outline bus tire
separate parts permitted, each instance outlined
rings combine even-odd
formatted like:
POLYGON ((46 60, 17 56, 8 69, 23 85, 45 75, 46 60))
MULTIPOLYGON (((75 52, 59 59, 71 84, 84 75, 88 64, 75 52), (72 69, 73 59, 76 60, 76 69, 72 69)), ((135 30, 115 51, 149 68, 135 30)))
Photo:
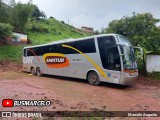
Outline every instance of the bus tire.
POLYGON ((98 72, 92 71, 90 72, 89 73, 87 77, 88 81, 91 85, 96 85, 97 86, 101 84, 101 80, 100 82, 99 77, 97 73, 98 72))
POLYGON ((30 69, 32 75, 36 75, 36 72, 34 67, 31 67, 31 71, 30 69))
POLYGON ((41 69, 39 67, 36 69, 36 72, 37 76, 40 76, 38 77, 42 76, 41 69))

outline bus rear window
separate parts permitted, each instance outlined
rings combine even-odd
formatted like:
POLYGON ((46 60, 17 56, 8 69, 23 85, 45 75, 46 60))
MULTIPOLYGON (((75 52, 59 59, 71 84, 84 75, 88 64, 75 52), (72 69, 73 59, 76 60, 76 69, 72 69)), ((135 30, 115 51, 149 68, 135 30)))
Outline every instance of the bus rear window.
POLYGON ((23 56, 26 57, 26 49, 24 49, 23 52, 23 56))

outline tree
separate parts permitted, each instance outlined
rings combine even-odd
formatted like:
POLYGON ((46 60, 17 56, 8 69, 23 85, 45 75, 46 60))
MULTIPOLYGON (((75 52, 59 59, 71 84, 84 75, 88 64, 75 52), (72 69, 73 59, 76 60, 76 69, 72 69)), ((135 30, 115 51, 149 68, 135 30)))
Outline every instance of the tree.
POLYGON ((10 21, 10 10, 11 10, 9 6, 2 2, 4 1, 0 0, 0 22, 7 23, 10 21))
POLYGON ((94 34, 97 35, 99 35, 101 33, 97 30, 95 30, 94 34))
POLYGON ((149 13, 139 14, 137 14, 133 13, 133 16, 129 17, 123 17, 123 18, 119 20, 115 20, 111 21, 106 29, 106 32, 109 33, 115 33, 123 35, 129 38, 134 46, 139 46, 143 47, 144 51, 143 60, 141 61, 139 61, 143 63, 143 70, 145 70, 145 55, 148 53, 160 54, 160 32, 159 28, 156 27, 156 22, 157 24, 160 20, 157 19, 153 17, 153 15, 149 13))
POLYGON ((30 3, 25 4, 19 3, 17 4, 13 7, 11 18, 12 18, 11 24, 15 27, 15 31, 24 31, 25 29, 25 25, 27 24, 28 20, 32 14, 33 10, 33 5, 30 3))
POLYGON ((160 45, 160 33, 157 28, 156 25, 157 22, 159 22, 159 20, 153 17, 153 15, 149 13, 140 14, 136 14, 134 12, 132 17, 123 17, 122 19, 118 20, 114 20, 109 23, 108 28, 106 28, 106 32, 109 33, 115 33, 123 35, 129 38, 130 38, 131 41, 133 45, 137 46, 141 46, 145 48, 149 51, 151 51, 155 52, 156 51, 152 48, 157 48, 157 45, 160 45), (154 40, 157 44, 153 44, 152 41, 154 40))
POLYGON ((12 26, 9 24, 4 23, 0 23, 0 41, 4 43, 5 45, 6 41, 5 38, 12 35, 13 26, 12 26))
POLYGON ((10 0, 9 6, 12 7, 14 7, 16 4, 15 0, 10 0))
POLYGON ((47 17, 46 16, 44 12, 39 10, 38 6, 34 5, 33 6, 33 10, 32 17, 37 20, 41 18, 41 17, 43 18, 47 17))
POLYGON ((24 4, 20 3, 22 2, 16 3, 15 0, 10 0, 10 4, 8 5, 2 2, 4 1, 0 0, 0 24, 1 22, 4 23, 10 23, 13 27, 14 25, 14 31, 24 32, 26 31, 27 23, 31 22, 29 20, 29 19, 31 20, 35 19, 37 20, 43 18, 47 17, 46 16, 44 12, 39 10, 39 9, 36 5, 32 4, 32 1, 30 0, 28 3, 24 4))

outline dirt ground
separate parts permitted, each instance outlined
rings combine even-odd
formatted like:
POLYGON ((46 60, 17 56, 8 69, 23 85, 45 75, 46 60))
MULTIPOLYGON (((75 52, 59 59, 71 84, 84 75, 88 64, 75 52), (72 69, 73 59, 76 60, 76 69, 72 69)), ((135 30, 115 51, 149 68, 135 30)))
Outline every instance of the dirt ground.
MULTIPOLYGON (((42 77, 33 76, 27 73, 21 71, 22 66, 17 64, 11 63, 6 63, 2 61, 0 65, 0 102, 4 99, 25 100, 51 100, 52 102, 51 106, 47 107, 14 107, 8 108, 0 107, 0 111, 59 111, 57 110, 64 111, 66 110, 71 111, 90 111, 95 110, 118 111, 160 111, 160 81, 156 80, 147 79, 141 76, 135 81, 135 86, 129 87, 124 87, 119 85, 104 83, 100 86, 95 86, 89 85, 87 81, 78 79, 50 76, 46 75, 42 77)), ((160 118, 151 118, 154 120, 159 120, 160 118)), ((138 119, 143 120, 144 118, 138 119)), ((131 118, 126 118, 129 119, 131 118)))

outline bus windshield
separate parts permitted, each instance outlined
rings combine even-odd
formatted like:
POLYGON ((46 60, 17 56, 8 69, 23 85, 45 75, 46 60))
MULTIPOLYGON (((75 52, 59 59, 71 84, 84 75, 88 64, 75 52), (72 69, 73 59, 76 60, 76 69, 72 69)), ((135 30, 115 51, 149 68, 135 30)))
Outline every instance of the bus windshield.
POLYGON ((120 49, 122 56, 123 64, 124 68, 131 69, 136 69, 137 67, 136 62, 135 64, 135 59, 134 50, 131 43, 130 42, 127 38, 122 36, 118 36, 118 41, 120 45, 120 49))

